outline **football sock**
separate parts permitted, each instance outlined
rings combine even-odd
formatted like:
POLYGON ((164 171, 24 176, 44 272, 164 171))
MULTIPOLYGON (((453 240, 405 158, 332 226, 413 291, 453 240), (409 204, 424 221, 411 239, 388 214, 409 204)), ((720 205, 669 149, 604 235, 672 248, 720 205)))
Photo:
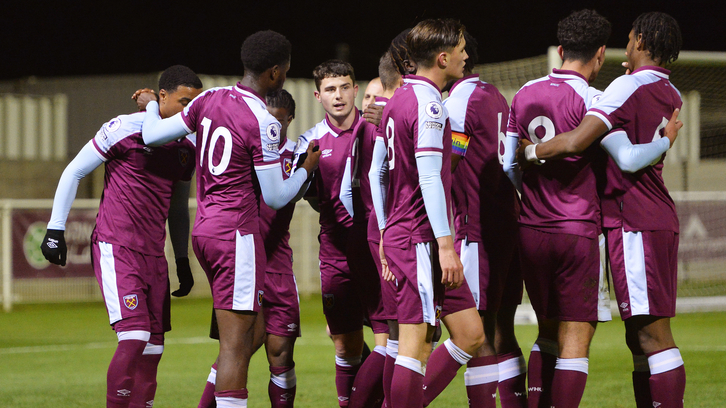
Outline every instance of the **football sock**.
POLYGON ((558 358, 552 383, 551 400, 552 398, 551 406, 558 408, 577 408, 582 398, 584 392, 588 374, 588 358, 576 358, 564 359, 558 358))
POLYGON ((551 389, 558 352, 558 347, 557 342, 547 339, 538 338, 532 348, 529 360, 528 371, 528 408, 550 408, 551 394, 551 389))
POLYGON ((218 408, 247 408, 248 390, 244 388, 240 390, 233 390, 219 391, 215 392, 215 397, 216 403, 218 408))
POLYGON ((670 407, 682 408, 686 382, 686 376, 684 364, 679 349, 675 347, 648 354, 648 361, 651 375, 649 381, 652 400, 652 405, 661 408, 672 408, 670 407))
POLYGON ((272 408, 282 408, 293 407, 296 393, 296 376, 294 367, 270 367, 271 376, 268 388, 268 392, 272 408))
POLYGON ((376 345, 373 351, 361 366, 356 376, 351 393, 349 407, 354 408, 368 407, 373 406, 375 402, 383 398, 383 373, 386 356, 386 347, 376 345))
POLYGON ((516 351, 497 355, 499 374, 498 390, 502 408, 527 408, 526 376, 527 372, 526 365, 521 349, 517 349, 516 351))
POLYGON ((412 407, 416 408, 423 407, 424 389, 423 390, 424 376, 422 363, 416 359, 399 355, 396 360, 391 387, 390 403, 389 407, 394 408, 404 408, 412 407))
MULTIPOLYGON (((443 347, 437 347, 430 356, 427 366, 427 374, 424 379, 424 406, 428 406, 446 387, 452 381, 460 367, 468 363, 472 356, 466 353, 453 343, 450 338, 443 343, 443 347)), ((496 357, 494 357, 494 363, 496 363, 496 357)))
POLYGON ((349 358, 342 358, 337 356, 335 357, 336 365, 336 375, 335 379, 339 405, 341 407, 347 407, 349 403, 350 394, 357 373, 361 366, 361 356, 349 358))
POLYGON ((650 376, 650 371, 647 357, 644 355, 633 355, 634 369, 632 373, 632 378, 634 394, 637 408, 652 408, 652 401, 650 391, 650 386, 649 382, 650 376))
POLYGON ((464 376, 467 395, 469 400, 469 407, 476 408, 496 408, 496 393, 498 384, 499 376, 497 360, 497 356, 486 356, 482 357, 473 358, 468 362, 466 371, 464 376))
POLYGON ((135 376, 134 387, 129 408, 152 408, 157 387, 157 381, 156 379, 158 366, 161 359, 164 348, 163 343, 163 336, 159 335, 152 335, 151 340, 157 344, 147 343, 142 355, 137 364, 135 376))
POLYGON ((395 367, 395 362, 398 355, 398 340, 387 340, 386 353, 386 357, 384 365, 383 378, 384 402, 384 407, 390 407, 391 384, 395 367))
MULTIPOLYGON (((118 346, 110 363, 107 375, 107 407, 112 408, 124 408, 129 407, 134 386, 135 375, 138 362, 146 346, 148 340, 127 339, 118 341, 118 346)), ((118 336, 122 337, 121 332, 118 336)))

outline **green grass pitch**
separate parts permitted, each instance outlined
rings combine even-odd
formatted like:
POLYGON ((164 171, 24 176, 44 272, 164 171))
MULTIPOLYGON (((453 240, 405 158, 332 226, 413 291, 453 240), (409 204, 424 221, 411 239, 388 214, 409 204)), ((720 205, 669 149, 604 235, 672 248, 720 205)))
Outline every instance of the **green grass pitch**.
MULTIPOLYGON (((85 304, 19 305, 12 313, 0 314, 0 406, 9 408, 42 407, 98 407, 104 404, 106 370, 115 348, 116 338, 109 326, 104 308, 100 303, 85 304)), ((212 363, 217 354, 217 343, 207 338, 212 299, 179 299, 172 302, 173 331, 168 334, 166 348, 159 370, 155 407, 196 407, 212 363)), ((721 407, 726 399, 726 313, 683 314, 673 320, 673 330, 685 361, 688 378, 685 401, 687 407, 721 407)), ((301 300, 303 338, 298 339, 295 355, 298 382, 296 402, 297 407, 337 407, 334 385, 334 354, 332 344, 325 334, 325 325, 319 296, 301 300)), ((599 325, 591 348, 589 377, 581 407, 634 407, 631 384, 632 361, 624 343, 624 330, 621 321, 599 325)), ((249 385, 249 407, 268 407, 267 386, 269 374, 265 357, 259 352, 252 360, 249 385)), ((463 382, 463 369, 447 390, 430 406, 435 407, 467 407, 467 402, 463 382)), ((536 336, 536 326, 517 326, 518 339, 526 355, 536 336)), ((366 339, 372 344, 369 330, 366 339)))

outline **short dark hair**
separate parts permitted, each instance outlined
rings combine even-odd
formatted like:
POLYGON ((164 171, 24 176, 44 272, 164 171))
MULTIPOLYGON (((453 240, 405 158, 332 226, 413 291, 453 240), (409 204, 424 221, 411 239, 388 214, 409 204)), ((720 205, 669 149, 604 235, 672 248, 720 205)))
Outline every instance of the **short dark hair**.
POLYGON ((393 62, 397 69, 400 75, 406 75, 411 73, 407 71, 405 61, 410 59, 408 47, 406 39, 411 29, 407 28, 397 35, 392 41, 389 47, 389 51, 393 62))
POLYGON ((611 26, 610 22, 594 10, 584 9, 585 10, 576 11, 558 22, 557 37, 563 49, 563 60, 574 60, 586 63, 593 59, 599 48, 606 45, 611 33, 611 26))
POLYGON ((401 79, 401 75, 398 70, 389 51, 387 51, 379 60, 378 72, 381 82, 383 90, 386 91, 395 88, 399 83, 401 79))
POLYGON ((326 61, 316 67, 313 71, 313 75, 317 90, 320 91, 320 86, 323 79, 328 78, 350 76, 353 83, 355 84, 355 77, 354 70, 351 64, 342 60, 332 59, 327 61, 326 61))
POLYGON ((295 118, 295 109, 296 105, 294 100, 292 96, 289 92, 284 89, 280 91, 273 94, 268 94, 266 97, 266 102, 268 106, 275 108, 283 108, 287 110, 288 114, 295 118))
POLYGON ((671 16, 665 13, 659 12, 649 12, 640 15, 633 23, 633 29, 636 41, 638 36, 642 34, 641 40, 645 50, 649 52, 652 59, 657 62, 667 64, 677 60, 682 44, 681 32, 677 21, 671 16))
POLYGON ((241 49, 241 58, 245 71, 249 71, 255 74, 259 74, 276 65, 281 66, 286 64, 290 61, 291 49, 291 43, 283 35, 271 30, 257 32, 246 38, 243 43, 241 49))
POLYGON ((414 61, 420 66, 428 68, 433 66, 435 57, 441 52, 448 51, 456 47, 462 39, 465 29, 464 25, 457 21, 452 19, 429 19, 419 22, 408 34, 406 40, 410 57, 414 61))
POLYGON ((181 65, 175 65, 166 69, 161 75, 159 81, 159 90, 165 90, 168 92, 174 92, 181 86, 185 86, 197 89, 201 89, 203 86, 202 82, 198 76, 188 67, 181 65))
POLYGON ((466 42, 465 49, 468 56, 467 60, 465 62, 465 71, 473 72, 475 66, 478 62, 478 50, 477 52, 478 42, 469 32, 465 31, 464 34, 464 38, 466 42))

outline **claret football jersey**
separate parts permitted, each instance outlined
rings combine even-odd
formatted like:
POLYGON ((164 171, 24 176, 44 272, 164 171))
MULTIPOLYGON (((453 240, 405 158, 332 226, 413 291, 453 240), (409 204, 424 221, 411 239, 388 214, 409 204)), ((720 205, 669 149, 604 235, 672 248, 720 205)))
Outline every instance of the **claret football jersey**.
MULTIPOLYGON (((602 173, 607 154, 594 142, 582 155, 558 160, 547 160, 543 165, 533 165, 523 172, 522 206, 519 220, 520 224, 547 231, 572 234, 593 238, 597 236, 601 228, 600 208, 597 187, 597 174, 602 173)), ((574 71, 554 69, 551 75, 526 83, 513 98, 506 135, 527 139, 534 143, 546 142, 559 134, 575 129, 583 119, 588 109, 599 97, 601 93, 588 85, 586 78, 574 71)))
POLYGON ((238 83, 234 87, 213 88, 202 93, 183 110, 182 117, 188 131, 197 133, 197 193, 198 209, 192 235, 228 240, 234 240, 236 231, 241 235, 259 232, 259 202, 261 194, 255 171, 280 166, 280 124, 266 109, 265 99, 253 90, 238 83))
POLYGON ((158 147, 151 147, 144 144, 141 131, 145 113, 140 112, 128 115, 121 115, 104 124, 92 140, 98 156, 105 162, 104 188, 97 217, 94 238, 99 241, 125 246, 144 254, 162 257, 164 253, 166 226, 174 183, 181 180, 188 181, 193 176, 195 157, 193 136, 188 136, 158 147))
MULTIPOLYGON (((680 93, 669 80, 670 71, 662 67, 646 66, 638 69, 629 75, 624 75, 616 79, 607 87, 602 96, 588 111, 586 115, 593 115, 601 119, 610 128, 623 128, 633 145, 648 143, 663 137, 663 131, 674 110, 683 106, 680 93)), ((665 154, 659 161, 634 173, 625 173, 620 170, 612 159, 608 160, 605 193, 602 201, 604 226, 608 228, 623 228, 627 231, 666 230, 678 232, 679 227, 674 203, 668 192, 662 177, 663 161, 665 154)))

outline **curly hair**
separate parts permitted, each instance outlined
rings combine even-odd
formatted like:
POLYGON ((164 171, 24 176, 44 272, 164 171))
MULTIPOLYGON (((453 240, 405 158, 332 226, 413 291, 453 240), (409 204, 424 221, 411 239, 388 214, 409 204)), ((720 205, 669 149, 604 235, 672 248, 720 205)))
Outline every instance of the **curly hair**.
POLYGON ((296 105, 294 100, 291 94, 287 90, 283 89, 278 92, 271 94, 266 95, 266 102, 268 106, 275 108, 283 108, 287 110, 288 114, 295 118, 295 109, 296 105))
POLYGON ((642 34, 641 40, 645 50, 649 52, 652 59, 659 63, 668 64, 677 60, 682 44, 682 40, 681 31, 677 22, 673 17, 665 13, 659 12, 648 12, 640 15, 633 23, 633 32, 636 39, 642 34))
POLYGON ((159 81, 159 90, 165 90, 168 92, 175 92, 179 86, 186 86, 191 88, 200 89, 203 87, 202 81, 200 79, 190 68, 182 65, 175 65, 166 69, 161 75, 159 81))
POLYGON ((586 63, 592 60, 599 48, 606 45, 611 33, 611 26, 610 22, 594 10, 584 9, 573 13, 558 22, 557 37, 563 49, 563 59, 580 61, 586 63))
POLYGON ((478 50, 477 52, 478 43, 476 39, 466 31, 464 33, 464 38, 466 42, 465 49, 468 57, 465 63, 465 71, 473 72, 475 66, 478 62, 478 50))
POLYGON ((276 65, 281 66, 286 64, 290 61, 291 49, 291 43, 283 35, 271 30, 255 32, 245 39, 241 48, 241 58, 245 71, 249 71, 255 74, 259 74, 276 65))
POLYGON ((413 73, 407 69, 405 61, 410 61, 409 50, 406 42, 406 38, 411 29, 407 28, 397 35, 392 41, 389 47, 389 51, 393 62, 400 75, 407 75, 413 73))
POLYGON ((428 68, 433 66, 436 55, 441 52, 449 51, 457 46, 461 40, 465 31, 464 25, 457 21, 452 19, 430 19, 419 22, 408 34, 406 39, 409 55, 413 61, 420 66, 428 68))
POLYGON ((354 84, 355 82, 355 77, 354 70, 351 64, 342 60, 332 59, 327 61, 326 61, 316 67, 313 71, 313 75, 317 90, 320 91, 320 86, 324 78, 329 78, 349 76, 354 84))

